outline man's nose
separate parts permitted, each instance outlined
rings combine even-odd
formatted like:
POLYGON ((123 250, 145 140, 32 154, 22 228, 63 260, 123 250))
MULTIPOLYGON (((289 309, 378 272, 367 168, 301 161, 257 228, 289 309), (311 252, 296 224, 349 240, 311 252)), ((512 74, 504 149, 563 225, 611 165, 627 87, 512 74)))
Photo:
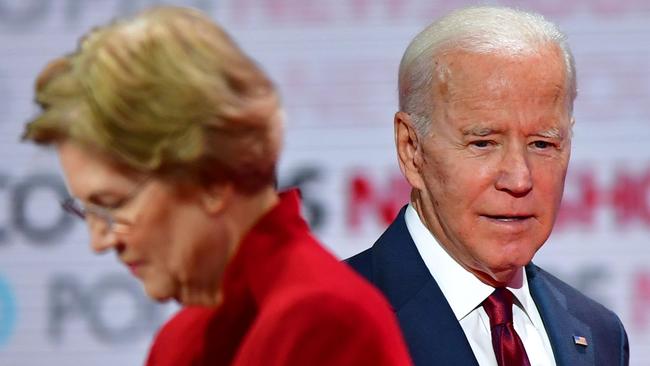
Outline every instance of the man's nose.
POLYGON ((499 172, 495 185, 496 189, 506 192, 514 196, 519 197, 524 196, 532 190, 533 186, 533 182, 527 154, 527 150, 525 146, 523 147, 515 147, 505 150, 499 166, 499 172))

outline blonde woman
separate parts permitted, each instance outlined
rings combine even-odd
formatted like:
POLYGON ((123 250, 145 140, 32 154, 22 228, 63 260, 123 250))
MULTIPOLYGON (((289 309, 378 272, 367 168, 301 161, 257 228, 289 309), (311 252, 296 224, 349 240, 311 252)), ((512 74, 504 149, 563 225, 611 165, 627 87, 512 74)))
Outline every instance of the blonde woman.
POLYGON ((36 98, 42 112, 27 125, 24 138, 41 145, 55 145, 71 195, 62 207, 87 222, 93 250, 100 252, 112 250, 142 283, 147 294, 158 302, 173 299, 186 306, 160 332, 149 356, 149 365, 399 365, 410 364, 398 327, 385 300, 372 288, 322 248, 311 235, 299 212, 299 197, 295 190, 279 194, 274 187, 276 165, 281 145, 283 115, 275 87, 255 63, 242 52, 221 28, 196 10, 163 6, 94 30, 84 37, 75 53, 52 61, 40 74, 36 83, 36 98))

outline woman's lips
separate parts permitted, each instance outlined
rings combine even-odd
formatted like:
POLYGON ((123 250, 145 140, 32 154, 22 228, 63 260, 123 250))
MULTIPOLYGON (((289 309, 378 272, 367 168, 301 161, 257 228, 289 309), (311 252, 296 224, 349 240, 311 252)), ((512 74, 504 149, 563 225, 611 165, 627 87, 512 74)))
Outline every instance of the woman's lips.
POLYGON ((130 272, 136 277, 141 277, 142 262, 127 262, 125 263, 130 272))

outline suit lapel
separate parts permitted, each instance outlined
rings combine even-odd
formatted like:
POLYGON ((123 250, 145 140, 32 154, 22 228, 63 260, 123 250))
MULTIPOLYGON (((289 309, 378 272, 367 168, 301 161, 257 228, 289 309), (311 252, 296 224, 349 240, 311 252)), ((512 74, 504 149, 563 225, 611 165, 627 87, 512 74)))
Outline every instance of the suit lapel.
MULTIPOLYGON (((406 227, 403 208, 395 220, 371 248, 372 256, 372 281, 385 295, 395 310, 415 365, 426 365, 443 364, 451 366, 479 366, 470 346, 444 295, 424 264, 406 227)), ((575 343, 574 336, 581 336, 589 340, 593 339, 590 327, 573 315, 572 309, 568 308, 565 296, 547 279, 547 275, 532 263, 526 267, 530 292, 539 311, 550 340, 557 366, 587 366, 595 364, 594 345, 583 346, 575 343)))
POLYGON ((526 268, 530 291, 542 318, 552 346, 557 366, 586 366, 595 364, 594 345, 583 346, 575 343, 574 336, 584 336, 588 341, 592 339, 591 328, 571 314, 571 309, 568 309, 566 299, 562 293, 546 280, 544 272, 531 263, 526 268))
POLYGON ((446 299, 421 258, 407 229, 404 218, 403 208, 396 219, 372 248, 372 279, 376 286, 382 290, 395 310, 415 365, 427 365, 442 364, 450 366, 470 366, 478 364, 463 331, 446 299))

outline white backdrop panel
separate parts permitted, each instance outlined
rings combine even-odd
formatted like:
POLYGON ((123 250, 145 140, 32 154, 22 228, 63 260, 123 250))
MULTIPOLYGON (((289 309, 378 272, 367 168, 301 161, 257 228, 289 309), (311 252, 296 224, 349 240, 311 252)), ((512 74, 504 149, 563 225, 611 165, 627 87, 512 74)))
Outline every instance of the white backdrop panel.
MULTIPOLYGON (((125 0, 0 0, 0 268, 0 365, 19 366, 87 364, 92 365, 141 365, 153 332, 177 307, 153 304, 145 298, 140 287, 111 256, 94 257, 87 248, 85 228, 61 213, 56 202, 65 192, 52 152, 18 143, 24 122, 35 113, 32 89, 34 77, 49 59, 74 49, 78 37, 93 26, 163 1, 125 0)), ((458 0, 190 0, 165 2, 199 7, 224 24, 232 34, 271 74, 282 92, 288 116, 285 150, 279 171, 282 185, 300 184, 305 196, 304 212, 318 235, 337 256, 347 257, 371 245, 406 200, 408 188, 399 173, 392 144, 392 116, 396 107, 396 68, 410 38, 433 18, 470 2, 458 0)), ((508 1, 483 1, 539 11, 566 30, 576 56, 579 85, 573 153, 563 206, 556 230, 535 261, 617 311, 626 326, 631 340, 632 366, 650 366, 650 147, 650 3, 645 0, 508 1)))

